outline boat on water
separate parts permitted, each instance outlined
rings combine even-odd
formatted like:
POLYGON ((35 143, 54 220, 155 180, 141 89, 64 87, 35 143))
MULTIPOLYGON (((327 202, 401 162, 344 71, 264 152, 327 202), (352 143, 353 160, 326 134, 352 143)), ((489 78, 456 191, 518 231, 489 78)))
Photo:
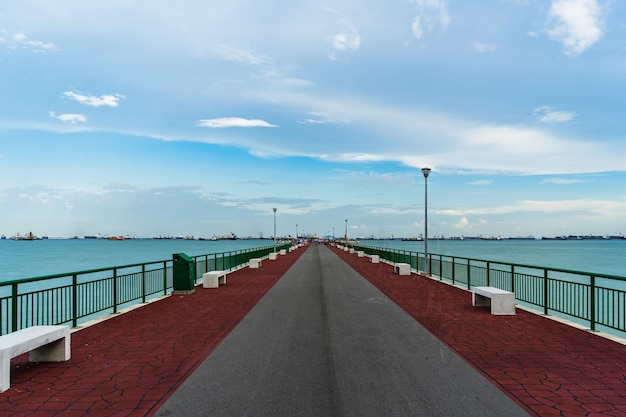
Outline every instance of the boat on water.
POLYGON ((25 235, 21 235, 18 233, 10 238, 13 240, 22 240, 29 241, 42 239, 31 232, 29 232, 25 235))

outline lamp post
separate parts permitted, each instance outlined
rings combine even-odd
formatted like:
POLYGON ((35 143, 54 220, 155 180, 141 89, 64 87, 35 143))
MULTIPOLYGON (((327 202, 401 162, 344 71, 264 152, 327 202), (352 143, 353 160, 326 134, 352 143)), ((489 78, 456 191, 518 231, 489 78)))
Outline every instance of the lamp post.
POLYGON ((298 224, 296 224, 296 240, 298 240, 298 224))
POLYGON ((345 219, 345 229, 344 242, 346 247, 348 246, 347 239, 347 225, 348 219, 345 219))
POLYGON ((426 168, 422 168, 422 172, 424 176, 425 180, 425 220, 424 229, 425 231, 424 242, 425 258, 424 256, 425 267, 425 271, 426 275, 430 275, 430 267, 428 259, 428 216, 427 195, 428 197, 427 188, 427 179, 432 169, 424 167, 426 168))
POLYGON ((274 244, 274 253, 276 253, 276 243, 277 245, 276 238, 276 214, 277 208, 273 208, 274 216, 274 232, 273 236, 274 244))

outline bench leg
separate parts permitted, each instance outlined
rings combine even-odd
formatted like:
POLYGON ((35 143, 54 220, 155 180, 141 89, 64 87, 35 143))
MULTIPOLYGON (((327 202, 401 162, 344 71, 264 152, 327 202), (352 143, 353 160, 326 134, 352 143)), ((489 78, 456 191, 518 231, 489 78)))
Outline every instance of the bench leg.
POLYGON ((220 276, 218 280, 219 280, 219 284, 221 285, 225 285, 226 283, 226 274, 225 274, 221 276, 220 276))
POLYGON ((70 359, 70 335, 57 340, 35 349, 29 352, 29 358, 31 362, 55 362, 66 361, 70 359))
POLYGON ((483 296, 479 294, 473 293, 472 292, 473 296, 473 303, 472 301, 473 306, 484 307, 491 307, 491 299, 488 297, 483 296))
POLYGON ((0 392, 4 392, 10 388, 10 363, 11 357, 6 353, 0 353, 0 392))

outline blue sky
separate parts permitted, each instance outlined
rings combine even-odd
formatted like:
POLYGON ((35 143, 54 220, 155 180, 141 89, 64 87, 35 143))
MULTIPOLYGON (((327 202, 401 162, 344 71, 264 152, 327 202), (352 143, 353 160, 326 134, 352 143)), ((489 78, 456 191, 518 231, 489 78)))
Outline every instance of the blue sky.
POLYGON ((273 207, 277 208, 277 234, 286 235, 297 232, 343 235, 347 218, 349 236, 412 237, 424 232, 424 179, 419 168, 432 167, 428 183, 429 234, 449 236, 551 236, 565 234, 612 234, 626 231, 626 118, 626 3, 613 0, 465 0, 315 1, 158 1, 0 0, 0 233, 63 236, 95 234, 150 236, 183 234, 204 237, 234 233, 241 236, 273 235, 273 207))

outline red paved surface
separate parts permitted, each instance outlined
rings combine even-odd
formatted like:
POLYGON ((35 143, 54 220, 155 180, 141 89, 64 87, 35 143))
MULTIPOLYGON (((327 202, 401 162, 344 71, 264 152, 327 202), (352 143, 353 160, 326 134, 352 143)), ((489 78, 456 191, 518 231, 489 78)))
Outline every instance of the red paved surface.
POLYGON ((489 308, 472 308, 470 292, 418 275, 404 276, 394 275, 392 266, 387 264, 371 264, 368 259, 334 249, 337 254, 420 323, 531 413, 541 417, 562 416, 626 416, 626 346, 546 318, 518 309, 516 316, 494 316, 489 313, 489 308))
MULTIPOLYGON (((245 269, 229 274, 228 284, 217 289, 200 289, 193 295, 171 296, 72 334, 72 358, 69 362, 29 364, 26 354, 12 361, 12 389, 0 394, 0 415, 5 416, 149 416, 167 399, 287 270, 305 250, 300 250, 273 261, 264 261, 261 269, 245 269)), ((492 316, 487 309, 472 308, 470 292, 419 276, 397 276, 389 264, 371 264, 367 259, 334 250, 349 264, 532 414, 539 416, 626 416, 626 346, 521 310, 514 316, 492 316)))
POLYGON ((227 284, 216 289, 198 288, 195 294, 180 296, 171 296, 71 334, 72 358, 69 362, 29 364, 27 354, 13 360, 11 368, 11 388, 0 395, 0 413, 3 417, 16 416, 150 416, 199 365, 305 251, 301 249, 273 261, 265 260, 261 269, 244 268, 228 275, 227 284))

